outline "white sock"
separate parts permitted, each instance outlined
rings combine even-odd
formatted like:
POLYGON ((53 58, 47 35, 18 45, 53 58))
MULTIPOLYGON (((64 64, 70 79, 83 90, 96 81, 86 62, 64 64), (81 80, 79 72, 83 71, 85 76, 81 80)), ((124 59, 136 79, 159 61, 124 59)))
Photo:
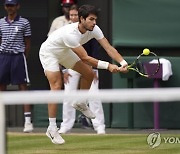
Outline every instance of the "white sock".
POLYGON ((56 122, 56 118, 49 118, 49 127, 52 128, 56 128, 57 126, 56 122))
POLYGON ((24 113, 25 119, 25 123, 31 123, 31 112, 26 112, 24 113))
POLYGON ((25 117, 25 123, 31 123, 31 117, 25 117))

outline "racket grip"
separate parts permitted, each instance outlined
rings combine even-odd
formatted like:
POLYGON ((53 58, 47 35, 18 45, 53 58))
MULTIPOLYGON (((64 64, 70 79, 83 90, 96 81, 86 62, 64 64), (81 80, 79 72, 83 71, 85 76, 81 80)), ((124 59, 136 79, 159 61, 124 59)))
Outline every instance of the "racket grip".
POLYGON ((123 59, 120 63, 121 66, 127 66, 129 64, 123 59))

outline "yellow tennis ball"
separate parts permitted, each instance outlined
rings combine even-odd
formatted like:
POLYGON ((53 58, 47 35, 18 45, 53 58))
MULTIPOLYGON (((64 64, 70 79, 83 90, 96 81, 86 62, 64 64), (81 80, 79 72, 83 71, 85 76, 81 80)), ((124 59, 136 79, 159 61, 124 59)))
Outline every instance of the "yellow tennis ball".
POLYGON ((149 55, 150 54, 150 50, 147 48, 146 47, 143 51, 144 56, 145 55, 149 55))

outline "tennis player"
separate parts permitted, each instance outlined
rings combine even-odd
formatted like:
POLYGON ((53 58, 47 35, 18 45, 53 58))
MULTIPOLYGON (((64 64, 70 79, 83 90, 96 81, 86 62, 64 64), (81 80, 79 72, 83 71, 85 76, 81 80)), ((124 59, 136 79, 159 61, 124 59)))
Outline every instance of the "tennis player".
MULTIPOLYGON (((97 99, 89 101, 88 102, 89 109, 92 110, 96 117, 96 118, 91 120, 91 121, 83 115, 79 116, 80 120, 82 124, 82 127, 87 128, 91 122, 94 129, 97 133, 98 134, 105 134, 105 126, 104 113, 102 104, 101 100, 97 99)), ((60 134, 64 134, 70 132, 74 125, 76 118, 76 110, 72 107, 71 102, 73 101, 69 101, 65 99, 63 102, 62 118, 62 122, 60 126, 59 132, 60 134)), ((65 69, 63 70, 64 82, 64 87, 65 93, 69 93, 78 89, 82 85, 81 82, 81 74, 71 69, 65 69)), ((97 41, 93 38, 85 44, 83 46, 87 52, 87 54, 95 58, 97 58, 99 54, 99 45, 97 41)), ((73 4, 70 8, 69 13, 69 17, 71 22, 74 23, 79 21, 78 14, 78 6, 73 4)), ((94 79, 89 90, 92 92, 98 91, 99 87, 99 77, 97 68, 93 68, 94 74, 94 79)))
MULTIPOLYGON (((46 76, 49 82, 51 90, 60 90, 63 83, 61 75, 59 68, 59 64, 63 65, 66 68, 70 68, 80 73, 82 78, 83 78, 84 82, 82 89, 89 89, 94 78, 94 74, 92 68, 93 67, 100 69, 104 69, 108 70, 113 73, 121 72, 126 74, 127 70, 127 63, 114 47, 112 47, 104 36, 100 28, 96 25, 97 15, 97 11, 95 7, 90 5, 83 5, 78 9, 79 22, 70 24, 58 29, 51 34, 47 39, 41 46, 39 56, 40 54, 40 60, 46 76), (116 61, 122 66, 118 68, 118 66, 105 61, 98 60, 92 57, 88 56, 87 51, 81 46, 93 38, 95 38, 106 51, 109 56, 116 61)), ((57 104, 54 102, 48 103, 49 125, 46 134, 51 140, 55 144, 61 144, 65 143, 64 139, 60 135, 58 132, 56 121, 57 104)), ((89 108, 85 102, 74 102, 72 105, 74 108, 80 111, 89 118, 93 119, 96 117, 93 113, 89 108)))

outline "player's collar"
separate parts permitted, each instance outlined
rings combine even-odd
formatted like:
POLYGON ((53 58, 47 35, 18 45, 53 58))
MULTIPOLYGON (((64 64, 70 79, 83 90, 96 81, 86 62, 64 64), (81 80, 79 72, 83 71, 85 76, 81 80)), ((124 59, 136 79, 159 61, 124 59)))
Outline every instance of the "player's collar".
POLYGON ((19 21, 20 17, 21 16, 17 15, 14 20, 13 20, 10 22, 7 15, 5 18, 6 22, 10 23, 14 22, 15 21, 19 21))

